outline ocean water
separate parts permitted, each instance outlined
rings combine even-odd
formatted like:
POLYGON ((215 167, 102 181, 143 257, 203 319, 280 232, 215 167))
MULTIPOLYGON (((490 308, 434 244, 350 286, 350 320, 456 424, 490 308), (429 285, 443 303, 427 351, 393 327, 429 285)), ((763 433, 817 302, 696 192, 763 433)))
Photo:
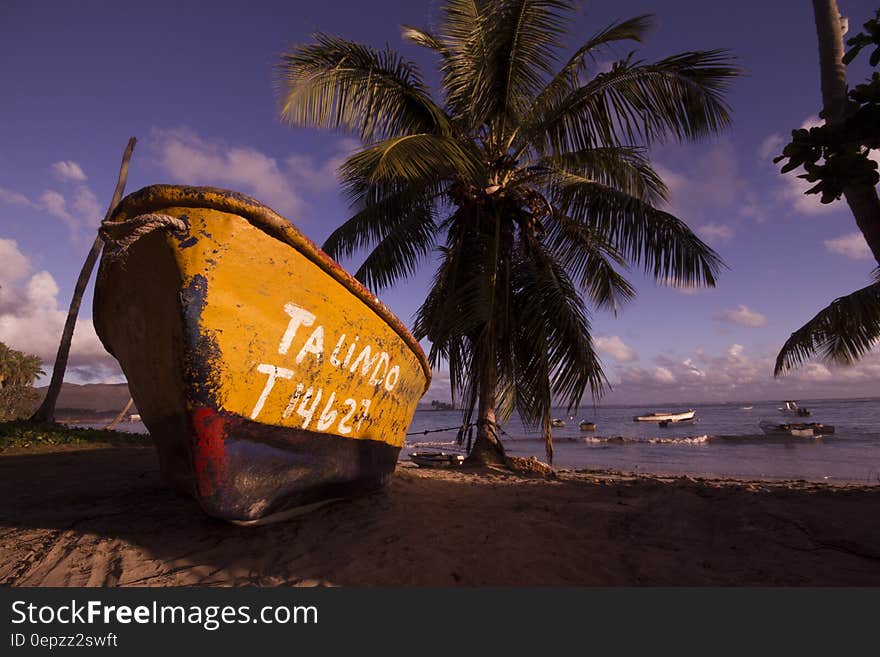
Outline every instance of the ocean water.
MULTIPOLYGON (((584 407, 576 417, 556 408, 554 416, 565 420, 566 427, 553 429, 555 467, 571 469, 608 469, 659 474, 678 474, 859 483, 880 485, 880 398, 841 400, 801 400, 801 405, 810 409, 812 416, 803 420, 835 425, 835 434, 819 438, 767 437, 757 425, 763 418, 781 422, 786 419, 777 409, 782 402, 744 402, 725 404, 698 404, 689 407, 696 410, 697 424, 661 428, 655 423, 633 422, 632 416, 655 411, 687 410, 687 406, 656 407, 612 406, 584 407), (597 423, 596 431, 582 432, 577 426, 582 419, 597 423)), ((457 428, 462 419, 458 411, 421 410, 416 412, 400 458, 407 461, 411 452, 419 450, 462 452, 464 448, 456 443, 457 428)), ((503 427, 502 439, 509 455, 546 459, 543 439, 538 432, 527 430, 515 415, 503 427)), ((146 433, 141 422, 122 422, 118 430, 146 433)))
MULTIPOLYGON (((779 411, 780 401, 660 407, 604 406, 583 408, 576 417, 556 408, 553 416, 565 420, 566 427, 553 429, 554 467, 574 469, 609 469, 660 474, 679 474, 860 483, 880 485, 880 398, 842 400, 804 400, 799 403, 813 414, 801 420, 834 425, 835 434, 819 438, 769 437, 763 434, 758 425, 761 420, 787 421, 779 411), (695 424, 661 428, 655 423, 633 422, 632 417, 649 412, 684 410, 690 408, 697 410, 695 424), (584 419, 597 424, 596 431, 582 432, 577 426, 584 419)), ((416 414, 402 456, 417 450, 461 451, 455 442, 457 430, 419 435, 425 430, 456 426, 460 421, 459 413, 452 411, 421 411, 416 414)), ((503 427, 503 442, 509 455, 546 459, 543 439, 538 432, 528 431, 515 415, 503 427)))

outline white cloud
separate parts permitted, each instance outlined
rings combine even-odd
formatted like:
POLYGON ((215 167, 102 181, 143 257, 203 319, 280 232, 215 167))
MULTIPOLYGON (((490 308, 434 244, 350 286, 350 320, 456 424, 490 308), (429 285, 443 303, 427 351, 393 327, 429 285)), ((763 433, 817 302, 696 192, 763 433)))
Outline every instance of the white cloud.
POLYGON ((72 205, 78 216, 82 217, 83 221, 97 229, 105 214, 102 210, 97 198, 91 190, 85 186, 81 186, 76 190, 72 201, 72 205))
POLYGON ((662 384, 671 384, 676 382, 676 378, 668 368, 660 366, 655 368, 652 375, 652 379, 656 382, 662 384))
POLYGON ((68 228, 70 240, 74 242, 79 241, 81 227, 80 223, 68 209, 67 202, 64 196, 58 192, 53 190, 47 190, 42 193, 39 199, 38 207, 50 215, 61 220, 68 228))
POLYGON ((738 324, 743 326, 755 328, 767 325, 767 317, 756 311, 751 310, 746 306, 741 304, 734 310, 725 310, 715 317, 721 321, 738 324))
POLYGON ((697 230, 709 244, 717 244, 729 241, 734 235, 734 229, 727 225, 715 223, 710 223, 698 227, 697 230))
POLYGON ((808 381, 818 381, 822 382, 831 380, 834 378, 831 372, 826 365, 819 363, 807 363, 800 368, 797 372, 799 378, 808 381))
POLYGON ((763 140, 759 147, 757 152, 758 158, 761 163, 766 163, 773 164, 772 160, 782 153, 783 147, 786 141, 781 134, 771 134, 763 140))
POLYGON ((66 201, 63 195, 53 190, 45 190, 39 200, 41 206, 46 212, 55 217, 63 220, 67 222, 74 219, 67 209, 66 201))
POLYGON ((687 377, 693 379, 698 379, 705 378, 706 373, 695 365, 692 358, 687 358, 681 362, 683 374, 687 377))
POLYGON ((874 389, 880 384, 880 349, 873 350, 852 366, 839 366, 816 361, 809 362, 780 378, 773 378, 776 351, 754 354, 742 345, 735 343, 713 355, 698 347, 686 358, 663 356, 656 358, 657 366, 651 369, 630 365, 619 366, 608 374, 615 389, 606 399, 607 403, 640 403, 665 402, 692 403, 702 401, 719 401, 856 396, 864 396, 865 390, 874 389))
MULTIPOLYGON (((46 270, 31 274, 31 263, 14 241, 0 239, 0 257, 3 261, 0 272, 0 340, 12 348, 39 356, 47 365, 53 363, 66 317, 68 308, 59 306, 57 283, 52 275, 46 270)), ((96 334, 91 319, 81 319, 77 321, 69 361, 72 375, 94 372, 103 372, 105 379, 118 375, 118 367, 112 357, 105 351, 96 334)))
POLYGON ((20 251, 16 241, 8 239, 0 239, 0 281, 4 281, 4 287, 10 283, 15 282, 27 276, 30 271, 30 264, 29 259, 20 251))
POLYGON ((206 140, 187 130, 154 130, 152 136, 160 164, 177 182, 196 185, 211 185, 228 187, 251 194, 280 213, 286 215, 297 215, 303 207, 302 197, 291 186, 290 177, 283 172, 276 160, 250 147, 240 146, 230 146, 219 140, 206 140))
POLYGON ((605 354, 613 358, 619 362, 632 362, 638 358, 637 354, 630 346, 626 345, 619 336, 609 336, 607 337, 602 336, 595 337, 593 341, 596 349, 599 353, 605 354))
POLYGON ((323 191, 332 190, 338 186, 336 174, 338 168, 349 155, 360 148, 360 143, 357 139, 343 138, 337 144, 336 153, 322 163, 317 160, 312 155, 295 153, 288 156, 285 160, 286 169, 290 177, 310 190, 323 191))
POLYGON ((40 196, 37 201, 33 201, 23 194, 4 188, 0 188, 0 203, 25 207, 45 213, 60 220, 67 226, 71 241, 79 242, 84 233, 90 233, 96 230, 104 215, 94 194, 86 185, 78 185, 70 198, 55 190, 47 189, 40 196))
POLYGON ((833 239, 824 241, 826 248, 831 252, 845 256, 852 259, 869 259, 873 256, 861 232, 857 231, 855 232, 846 234, 833 239))
POLYGON ((34 203, 24 195, 15 191, 0 187, 0 203, 30 207, 37 207, 34 203))
POLYGON ((87 177, 80 165, 76 162, 71 160, 56 162, 52 164, 52 168, 56 175, 62 180, 74 182, 85 182, 87 177))

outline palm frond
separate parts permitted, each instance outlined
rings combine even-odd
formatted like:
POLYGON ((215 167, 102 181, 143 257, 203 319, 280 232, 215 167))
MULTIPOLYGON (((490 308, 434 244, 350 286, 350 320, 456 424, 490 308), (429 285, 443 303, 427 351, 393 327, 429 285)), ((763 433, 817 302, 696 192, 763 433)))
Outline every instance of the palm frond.
POLYGON ((444 59, 448 60, 452 55, 450 50, 441 38, 426 30, 407 25, 401 25, 402 38, 416 45, 433 51, 437 53, 444 59))
POLYGON ((397 222, 374 247, 355 274, 355 278, 363 283, 371 290, 379 291, 414 273, 420 263, 434 248, 437 230, 434 218, 433 201, 419 203, 414 206, 403 220, 397 222))
POLYGON ((456 393, 463 390, 473 373, 468 367, 475 356, 476 343, 485 326, 491 322, 492 292, 490 277, 485 275, 488 265, 490 248, 486 240, 466 230, 462 222, 457 222, 454 229, 447 234, 447 245, 439 249, 441 261, 425 301, 416 313, 412 334, 419 340, 426 338, 432 343, 428 358, 434 366, 445 360, 449 363, 452 384, 456 393))
POLYGON ((471 119, 477 106, 486 92, 487 83, 488 49, 485 35, 489 2, 485 0, 447 0, 442 6, 437 38, 445 46, 447 54, 441 67, 446 101, 453 115, 464 120, 465 124, 472 127, 474 123, 471 119))
POLYGON ((281 104, 280 111, 283 119, 296 126, 353 130, 365 141, 422 132, 448 133, 449 123, 444 111, 432 101, 419 72, 414 64, 404 60, 391 49, 378 50, 333 36, 317 34, 313 43, 299 47, 284 55, 278 68, 277 88, 281 104))
POLYGON ((654 22, 652 15, 641 15, 630 19, 613 23, 595 34, 571 55, 569 59, 535 98, 530 108, 523 118, 523 124, 527 126, 533 123, 549 110, 551 104, 560 100, 564 96, 580 86, 580 75, 586 70, 586 60, 589 56, 594 62, 597 51, 602 51, 608 46, 628 39, 641 43, 654 22))
POLYGON ((541 369, 540 356, 528 357, 528 348, 545 353, 550 373, 550 391, 569 408, 577 407, 588 388, 596 399, 601 396, 607 384, 598 357, 593 349, 588 318, 580 296, 560 263, 538 243, 525 244, 518 252, 510 285, 514 291, 512 306, 518 321, 519 362, 525 364, 518 378, 525 389, 518 392, 521 402, 517 407, 526 423, 533 423, 549 414, 549 408, 542 407, 547 398, 541 389, 528 390, 528 386, 540 385, 544 382, 528 381, 535 368, 541 369), (525 403, 531 398, 540 405, 530 407, 525 403))
POLYGON ((714 50, 682 53, 653 63, 634 62, 629 59, 615 63, 609 72, 599 74, 552 105, 531 125, 524 128, 524 138, 539 152, 577 150, 602 145, 649 143, 674 138, 680 140, 697 140, 726 128, 731 122, 729 107, 724 99, 724 94, 731 80, 741 73, 726 50, 714 50))
POLYGON ((506 132, 504 126, 505 121, 515 121, 527 108, 544 85, 546 77, 551 74, 562 34, 567 23, 566 15, 574 6, 567 0, 507 0, 496 5, 487 38, 490 63, 490 88, 488 98, 492 100, 484 109, 480 119, 487 121, 496 120, 500 122, 498 141, 504 139, 506 132))
POLYGON ((818 352, 822 358, 830 362, 849 365, 872 349, 880 340, 880 276, 875 276, 876 282, 851 294, 835 300, 789 337, 778 354, 773 375, 778 376, 797 367, 812 357, 818 352))
POLYGON ((388 186, 374 185, 365 189, 363 194, 353 203, 354 215, 331 233, 322 246, 323 250, 334 259, 350 257, 357 252, 381 241, 400 224, 413 215, 423 213, 426 206, 432 206, 442 192, 442 187, 438 185, 392 185, 388 186))
POLYGON ((460 178, 481 180, 483 165, 472 145, 460 142, 450 137, 423 133, 391 138, 362 150, 349 157, 340 168, 343 185, 350 199, 358 199, 373 185, 384 183, 428 184, 453 176, 460 178))
POLYGON ((636 292, 630 283, 614 267, 626 268, 626 260, 615 248, 583 222, 573 220, 557 212, 552 216, 544 242, 550 253, 563 264, 570 277, 579 284, 595 307, 607 309, 615 313, 625 303, 635 298, 636 292))
POLYGON ((580 151, 559 153, 541 158, 524 170, 528 178, 536 184, 551 183, 560 176, 564 178, 571 173, 636 197, 651 204, 668 201, 668 189, 659 174, 651 167, 644 149, 622 146, 611 146, 585 149, 580 151))
POLYGON ((671 280, 680 285, 714 287, 718 273, 723 264, 718 254, 695 235, 684 222, 669 213, 659 210, 635 197, 569 173, 557 188, 554 204, 562 213, 589 226, 593 231, 630 261, 640 266, 658 281, 671 280))

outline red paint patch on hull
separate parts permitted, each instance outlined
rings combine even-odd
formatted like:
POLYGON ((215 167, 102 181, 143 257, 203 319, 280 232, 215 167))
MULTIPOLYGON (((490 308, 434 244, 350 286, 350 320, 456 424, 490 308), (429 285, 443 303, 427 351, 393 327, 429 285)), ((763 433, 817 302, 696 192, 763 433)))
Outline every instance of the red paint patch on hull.
POLYGON ((209 496, 226 486, 228 472, 228 466, 225 445, 229 420, 212 408, 198 408, 190 414, 195 434, 193 444, 193 459, 199 496, 209 496))

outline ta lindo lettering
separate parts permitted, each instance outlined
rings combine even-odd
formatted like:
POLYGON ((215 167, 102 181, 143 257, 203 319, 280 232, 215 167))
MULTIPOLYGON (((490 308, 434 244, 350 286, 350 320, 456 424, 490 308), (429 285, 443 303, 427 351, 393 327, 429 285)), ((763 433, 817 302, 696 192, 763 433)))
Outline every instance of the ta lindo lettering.
MULTIPOLYGON (((313 419, 317 419, 316 426, 319 431, 326 431, 336 424, 335 431, 341 435, 349 435, 353 428, 359 431, 364 421, 368 419, 372 399, 357 399, 340 395, 337 399, 337 391, 328 391, 298 382, 282 414, 285 419, 295 413, 302 418, 301 427, 308 430, 313 419), (323 410, 316 416, 322 397, 327 400, 323 410)), ((359 354, 355 355, 360 335, 350 339, 344 332, 339 338, 329 358, 329 364, 368 381, 370 386, 383 389, 389 394, 396 388, 400 378, 400 365, 392 364, 388 353, 368 344, 363 346, 359 354)), ((316 323, 317 315, 293 303, 286 303, 283 309, 290 319, 277 349, 279 355, 288 354, 299 329, 312 327, 316 323)), ((294 376, 294 370, 269 363, 258 363, 256 370, 267 377, 263 389, 255 403, 249 418, 256 420, 279 379, 290 381, 294 376)), ((317 324, 293 359, 296 365, 301 365, 305 359, 311 357, 320 367, 325 361, 325 329, 323 324, 317 324)))

